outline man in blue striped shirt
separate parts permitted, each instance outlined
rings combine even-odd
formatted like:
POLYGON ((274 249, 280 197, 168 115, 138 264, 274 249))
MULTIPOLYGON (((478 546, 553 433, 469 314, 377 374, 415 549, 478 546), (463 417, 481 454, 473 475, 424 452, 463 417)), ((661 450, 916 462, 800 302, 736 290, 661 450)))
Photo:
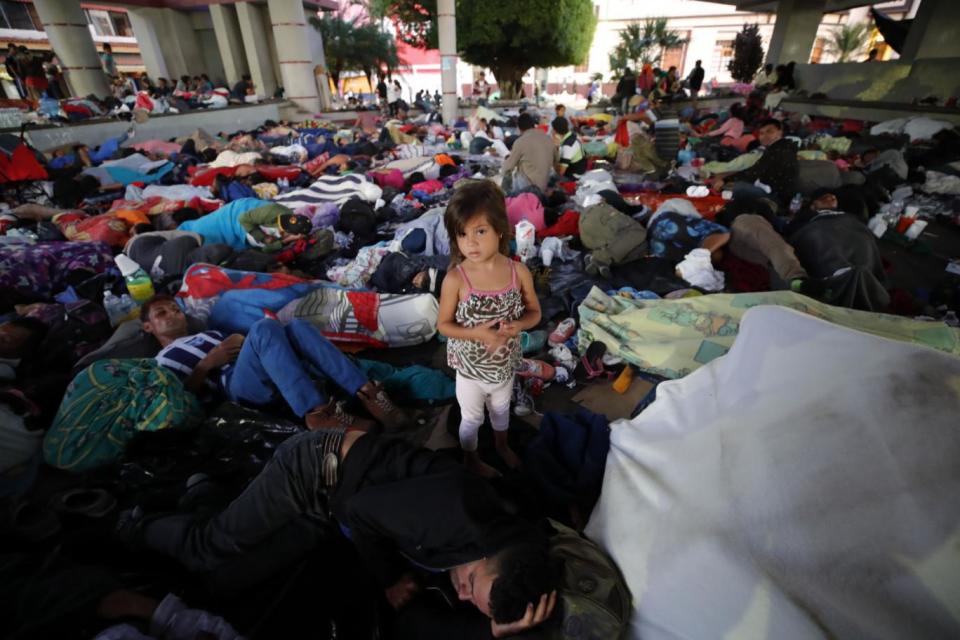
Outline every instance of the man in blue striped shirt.
POLYGON ((196 393, 218 391, 234 402, 260 407, 269 405, 281 396, 297 415, 303 417, 308 428, 350 427, 369 428, 372 423, 347 413, 322 393, 312 378, 330 379, 350 395, 357 397, 371 414, 387 427, 400 427, 408 421, 406 415, 395 406, 384 391, 369 381, 359 369, 312 325, 305 321, 295 320, 285 326, 273 319, 264 319, 254 323, 246 337, 240 334, 227 335, 211 330, 188 335, 186 316, 172 296, 159 294, 145 302, 141 309, 143 330, 157 338, 162 347, 156 361, 175 372, 183 381, 186 388, 196 393))

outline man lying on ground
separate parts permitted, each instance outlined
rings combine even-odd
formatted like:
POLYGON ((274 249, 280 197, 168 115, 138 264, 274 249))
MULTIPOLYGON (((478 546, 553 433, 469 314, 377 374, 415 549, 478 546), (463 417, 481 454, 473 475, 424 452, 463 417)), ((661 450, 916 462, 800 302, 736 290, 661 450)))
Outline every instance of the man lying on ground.
POLYGON ((460 600, 471 603, 491 620, 490 631, 495 638, 523 632, 547 620, 555 609, 558 577, 548 554, 548 537, 538 527, 512 514, 486 481, 471 473, 447 455, 417 448, 403 440, 352 430, 334 429, 296 435, 283 443, 263 470, 225 510, 206 521, 197 521, 192 514, 145 518, 138 508, 121 516, 118 531, 127 539, 176 558, 192 571, 226 571, 252 584, 298 561, 338 529, 351 540, 368 568, 384 589, 387 601, 398 610, 421 591, 412 569, 436 573, 447 572, 460 600))
POLYGON ((372 426, 372 422, 347 413, 319 389, 310 374, 332 381, 351 396, 356 397, 377 420, 388 426, 402 426, 408 419, 392 402, 384 391, 368 380, 356 366, 312 325, 298 319, 285 326, 273 319, 264 319, 254 323, 246 337, 240 334, 226 335, 222 332, 210 330, 189 336, 186 317, 174 298, 168 295, 158 294, 143 304, 141 311, 143 330, 156 338, 163 348, 156 357, 159 363, 171 369, 184 380, 185 387, 199 395, 209 390, 221 392, 232 401, 256 407, 268 406, 282 396, 294 413, 303 418, 309 429, 339 426, 372 426))

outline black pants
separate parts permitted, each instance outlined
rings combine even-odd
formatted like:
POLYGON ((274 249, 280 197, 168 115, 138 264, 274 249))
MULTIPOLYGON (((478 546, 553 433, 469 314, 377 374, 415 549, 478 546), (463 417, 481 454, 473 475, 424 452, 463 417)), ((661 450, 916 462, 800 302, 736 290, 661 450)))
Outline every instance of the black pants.
POLYGON ((324 535, 330 522, 328 514, 328 495, 322 474, 324 446, 333 436, 332 432, 321 431, 294 435, 279 447, 271 460, 238 497, 221 512, 204 522, 196 520, 192 514, 181 514, 163 517, 147 522, 142 536, 147 547, 176 558, 192 571, 210 571, 232 566, 240 561, 250 570, 236 571, 237 575, 246 575, 251 584, 265 577, 280 567, 305 555, 324 535))
POLYGON ((220 513, 205 521, 199 521, 191 514, 166 516, 147 522, 142 538, 148 548, 176 558, 191 571, 217 572, 215 582, 239 589, 252 585, 297 562, 318 545, 332 531, 331 503, 344 500, 364 486, 391 483, 436 473, 458 465, 452 458, 413 446, 404 440, 368 434, 355 442, 346 458, 340 462, 339 482, 333 490, 323 481, 323 448, 331 446, 331 431, 299 433, 285 441, 257 477, 220 513))

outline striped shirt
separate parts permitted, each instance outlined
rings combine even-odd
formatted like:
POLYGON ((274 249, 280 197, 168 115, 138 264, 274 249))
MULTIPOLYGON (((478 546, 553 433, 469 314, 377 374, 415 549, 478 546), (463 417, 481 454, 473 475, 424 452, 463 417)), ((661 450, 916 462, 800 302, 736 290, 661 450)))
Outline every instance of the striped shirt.
MULTIPOLYGON (((227 337, 223 332, 210 330, 177 339, 161 350, 156 357, 156 361, 161 365, 170 369, 183 381, 189 377, 202 359, 227 337)), ((219 388, 223 388, 224 376, 232 365, 228 364, 220 368, 219 383, 219 388)), ((207 378, 207 385, 217 389, 218 384, 207 378)))
POLYGON ((292 191, 274 198, 273 203, 281 204, 295 210, 306 206, 333 203, 340 205, 354 197, 358 197, 368 202, 376 202, 382 194, 382 189, 364 175, 349 174, 344 176, 322 176, 309 187, 292 191))
POLYGON ((567 136, 562 142, 559 147, 559 163, 567 167, 565 174, 568 177, 580 175, 586 171, 586 156, 582 145, 578 139, 575 132, 569 132, 567 136))

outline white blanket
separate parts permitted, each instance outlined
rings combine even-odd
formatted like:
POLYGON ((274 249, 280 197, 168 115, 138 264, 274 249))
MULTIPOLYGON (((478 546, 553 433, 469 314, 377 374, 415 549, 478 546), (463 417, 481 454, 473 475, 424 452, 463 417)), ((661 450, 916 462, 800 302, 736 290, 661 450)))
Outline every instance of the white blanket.
POLYGON ((622 569, 634 598, 633 636, 644 640, 714 638, 960 638, 960 359, 933 350, 853 331, 780 307, 757 307, 747 312, 731 352, 682 379, 659 385, 656 401, 634 420, 614 422, 601 497, 586 532, 608 551, 622 569))

